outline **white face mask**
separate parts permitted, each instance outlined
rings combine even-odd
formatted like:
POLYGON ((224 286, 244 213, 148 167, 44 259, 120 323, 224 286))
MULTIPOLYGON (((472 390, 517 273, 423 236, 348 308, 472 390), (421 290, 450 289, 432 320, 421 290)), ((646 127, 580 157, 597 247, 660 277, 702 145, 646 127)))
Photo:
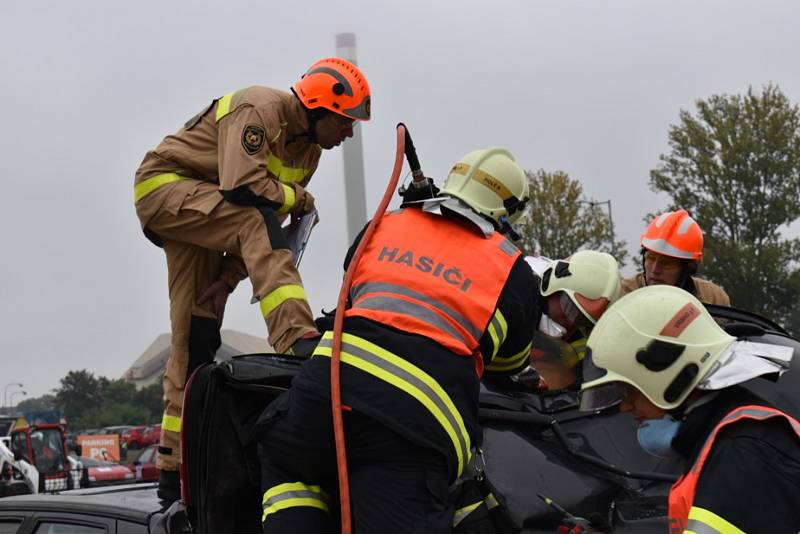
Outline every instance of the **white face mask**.
POLYGON ((552 319, 546 314, 542 314, 538 328, 542 332, 547 335, 556 338, 562 338, 566 333, 566 329, 558 323, 552 319))

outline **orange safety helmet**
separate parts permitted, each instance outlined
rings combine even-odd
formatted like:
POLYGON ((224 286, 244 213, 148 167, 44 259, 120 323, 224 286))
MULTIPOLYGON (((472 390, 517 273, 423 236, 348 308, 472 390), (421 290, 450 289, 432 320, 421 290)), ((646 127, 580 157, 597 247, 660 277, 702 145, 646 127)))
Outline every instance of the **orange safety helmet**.
POLYGON ((691 217, 686 210, 681 209, 673 212, 666 212, 659 215, 651 222, 641 237, 641 246, 646 249, 662 255, 681 259, 698 261, 702 260, 703 242, 703 235, 699 225, 691 217))
POLYGON ((355 120, 369 120, 371 112, 371 96, 368 82, 357 66, 350 62, 340 58, 333 57, 320 60, 313 64, 301 78, 292 88, 295 94, 307 109, 322 108, 355 120))

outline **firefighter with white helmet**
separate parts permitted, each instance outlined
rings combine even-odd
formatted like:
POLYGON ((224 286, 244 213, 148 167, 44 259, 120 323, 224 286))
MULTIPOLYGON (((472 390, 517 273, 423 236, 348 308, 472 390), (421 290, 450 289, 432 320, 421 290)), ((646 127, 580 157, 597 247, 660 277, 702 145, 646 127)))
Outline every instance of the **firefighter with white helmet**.
POLYGON ((687 462, 684 476, 672 487, 669 497, 670 532, 798 532, 800 521, 796 509, 800 494, 800 423, 739 384, 764 374, 779 375, 787 370, 792 357, 792 348, 738 340, 724 332, 697 298, 682 289, 666 285, 644 287, 621 298, 600 318, 590 336, 584 364, 581 409, 594 411, 619 403, 621 411, 630 412, 639 422, 638 440, 645 450, 659 457, 679 456, 687 462))
POLYGON ((529 256, 526 260, 541 278, 540 293, 541 307, 544 312, 539 322, 538 343, 534 343, 533 364, 551 388, 561 389, 575 383, 577 377, 575 373, 576 366, 583 357, 587 334, 609 306, 620 297, 620 279, 618 263, 609 253, 584 249, 565 259, 552 261, 545 258, 529 256), (550 338, 556 338, 563 341, 554 343, 550 338))
MULTIPOLYGON (((471 152, 454 165, 438 197, 414 201, 383 217, 354 269, 348 307, 344 313, 341 353, 341 377, 353 520, 357 532, 452 532, 453 510, 448 503, 448 488, 469 464, 472 445, 479 440, 478 397, 481 377, 486 374, 514 375, 527 368, 532 338, 531 325, 539 315, 536 291, 539 282, 505 233, 528 199, 526 175, 506 149, 493 148, 471 152)), ((330 402, 330 359, 334 334, 327 330, 312 357, 293 380, 292 389, 268 407, 258 424, 264 498, 264 533, 329 532, 331 517, 336 515, 329 495, 335 494, 336 473, 330 402)), ((352 246, 345 263, 349 262, 360 238, 352 246)))

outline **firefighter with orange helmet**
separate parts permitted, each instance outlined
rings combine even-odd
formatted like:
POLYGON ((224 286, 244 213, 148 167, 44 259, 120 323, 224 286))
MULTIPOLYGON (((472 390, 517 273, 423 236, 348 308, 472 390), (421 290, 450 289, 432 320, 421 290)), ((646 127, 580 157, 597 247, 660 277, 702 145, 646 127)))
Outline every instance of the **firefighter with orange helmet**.
POLYGON ((183 389, 188 376, 201 364, 212 360, 221 342, 219 330, 228 294, 249 274, 253 288, 253 303, 258 303, 269 333, 269 342, 277 352, 308 356, 315 345, 313 338, 319 337, 301 280, 280 225, 288 216, 300 216, 314 210, 314 198, 306 187, 316 169, 322 150, 332 149, 353 135, 354 122, 370 120, 371 96, 368 82, 357 66, 340 58, 328 58, 315 62, 289 92, 255 85, 217 98, 147 154, 136 172, 134 184, 135 208, 146 236, 165 251, 168 268, 172 345, 163 382, 165 403, 158 463, 161 473, 159 496, 172 501, 179 497, 180 439, 183 389))
POLYGON ((665 212, 655 217, 641 236, 642 258, 643 271, 622 281, 622 294, 626 294, 638 288, 651 285, 670 285, 682 288, 694 295, 702 302, 715 305, 730 306, 730 298, 722 288, 711 282, 695 276, 703 255, 703 234, 701 228, 686 210, 681 209, 673 212, 665 212))

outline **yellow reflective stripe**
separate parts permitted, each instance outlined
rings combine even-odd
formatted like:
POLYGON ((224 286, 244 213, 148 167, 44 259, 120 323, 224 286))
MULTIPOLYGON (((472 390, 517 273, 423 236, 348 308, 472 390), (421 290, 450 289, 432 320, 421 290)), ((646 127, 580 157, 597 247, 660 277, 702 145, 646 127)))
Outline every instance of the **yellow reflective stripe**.
POLYGON ((304 506, 317 508, 327 512, 329 511, 328 505, 326 501, 330 499, 327 494, 320 486, 314 485, 308 485, 298 482, 280 484, 269 489, 264 494, 262 500, 263 513, 262 516, 262 523, 266 520, 267 516, 271 514, 287 508, 304 506))
POLYGON ((329 511, 328 505, 322 500, 314 498, 293 498, 291 499, 281 500, 264 509, 262 516, 262 523, 266 521, 267 516, 271 514, 287 508, 296 507, 312 507, 320 509, 326 512, 329 511))
POLYGON ((283 214, 287 213, 295 206, 296 200, 294 188, 290 185, 280 183, 283 190, 284 196, 284 201, 280 208, 277 211, 278 214, 283 214))
POLYGON ((181 432, 182 424, 181 417, 172 416, 164 413, 162 420, 162 429, 174 432, 179 433, 181 432))
POLYGON ((292 299, 306 299, 306 294, 302 285, 284 285, 274 290, 265 297, 260 300, 260 306, 263 316, 266 317, 272 313, 277 307, 287 300, 292 299))
MULTIPOLYGON (((404 391, 426 407, 449 436, 456 452, 458 463, 458 477, 463 471, 465 463, 469 461, 470 439, 462 418, 449 396, 435 379, 408 361, 366 340, 350 334, 342 333, 342 344, 348 343, 385 361, 407 373, 433 391, 438 401, 445 406, 451 418, 456 422, 457 428, 453 427, 448 418, 431 398, 416 386, 376 365, 342 349, 341 354, 341 361, 358 368, 404 391), (465 445, 466 459, 459 441, 459 436, 465 445)), ((330 357, 332 353, 332 347, 319 344, 313 354, 330 357)), ((333 333, 329 331, 323 335, 323 341, 333 339, 333 333)))
POLYGON ((694 527, 701 527, 698 532, 707 532, 709 528, 722 534, 744 534, 744 532, 723 518, 711 511, 700 507, 693 506, 690 510, 685 532, 691 532, 694 527))
POLYGON ((485 501, 479 501, 475 503, 459 509, 454 512, 452 526, 455 527, 462 521, 472 512, 480 506, 485 501))
POLYGON ((508 327, 507 322, 499 308, 497 309, 489 325, 488 331, 494 345, 492 355, 493 358, 498 352, 507 335, 508 327))
POLYGON ((523 350, 512 356, 508 357, 494 357, 490 363, 486 367, 487 370, 492 371, 510 371, 522 366, 525 361, 526 363, 530 353, 532 345, 530 342, 523 350))
POLYGON ((134 193, 135 203, 136 203, 143 198, 156 189, 166 184, 188 179, 187 177, 174 173, 163 173, 147 179, 134 186, 134 193))
POLYGON ((232 92, 227 94, 218 100, 215 118, 217 122, 225 116, 230 113, 230 106, 232 98, 235 93, 236 92, 232 92))
POLYGON ((308 169, 285 166, 281 160, 281 159, 271 152, 269 152, 267 158, 267 170, 277 178, 280 182, 289 183, 296 183, 300 182, 305 178, 309 171, 308 169))

